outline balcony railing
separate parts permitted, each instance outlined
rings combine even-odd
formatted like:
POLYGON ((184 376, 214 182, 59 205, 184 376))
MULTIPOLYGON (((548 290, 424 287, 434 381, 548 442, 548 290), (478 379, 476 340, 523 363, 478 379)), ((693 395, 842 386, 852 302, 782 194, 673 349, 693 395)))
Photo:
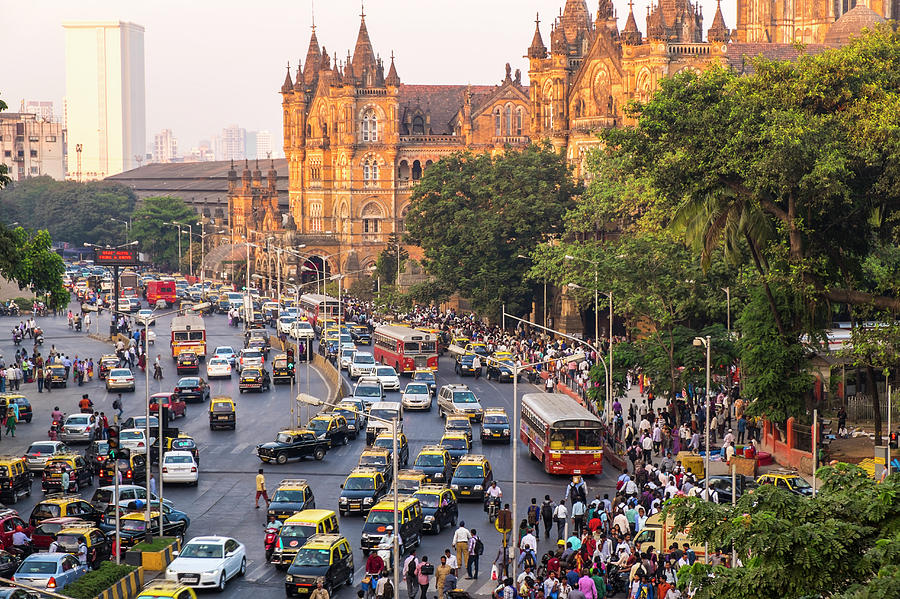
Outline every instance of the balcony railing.
POLYGON ((668 50, 669 54, 686 55, 710 55, 710 45, 705 43, 690 43, 688 44, 668 44, 668 50))
POLYGON ((463 139, 457 135, 400 135, 400 144, 461 144, 463 139))
POLYGON ((596 130, 612 128, 616 126, 617 120, 615 116, 595 116, 593 117, 581 117, 573 119, 571 129, 581 131, 594 131, 596 130))
POLYGON ((492 143, 495 144, 526 145, 531 142, 529 136, 493 136, 492 139, 492 143))

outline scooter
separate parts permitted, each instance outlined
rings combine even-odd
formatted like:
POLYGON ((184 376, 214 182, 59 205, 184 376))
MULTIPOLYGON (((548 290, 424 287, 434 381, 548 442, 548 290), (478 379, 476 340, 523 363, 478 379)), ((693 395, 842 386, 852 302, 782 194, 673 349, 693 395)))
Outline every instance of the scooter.
POLYGON ((496 522, 499 512, 500 504, 500 497, 493 497, 488 500, 487 505, 487 510, 490 522, 496 522))
POLYGON ((34 336, 36 344, 42 345, 44 341, 44 339, 43 332, 41 328, 38 327, 34 329, 34 336))
POLYGON ((270 561, 274 551, 279 532, 279 528, 273 525, 267 525, 265 529, 265 539, 264 543, 265 551, 265 557, 267 562, 270 561))
POLYGON ((620 592, 626 593, 629 586, 628 582, 629 574, 629 569, 621 569, 615 564, 609 564, 608 581, 608 596, 614 595, 620 592))

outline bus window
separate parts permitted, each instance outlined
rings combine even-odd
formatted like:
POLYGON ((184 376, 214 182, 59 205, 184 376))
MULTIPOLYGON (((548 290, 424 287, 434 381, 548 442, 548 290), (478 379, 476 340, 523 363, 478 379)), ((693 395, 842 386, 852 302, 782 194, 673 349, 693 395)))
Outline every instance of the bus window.
POLYGON ((419 353, 419 342, 404 342, 404 353, 419 353))
POLYGON ((575 449, 576 443, 576 435, 577 431, 573 429, 553 429, 550 434, 550 448, 559 450, 570 449, 575 449))
POLYGON ((195 341, 202 341, 204 338, 204 332, 202 331, 191 331, 190 334, 190 340, 195 341))
POLYGON ((433 353, 437 351, 435 342, 423 342, 421 345, 421 349, 422 353, 433 353))
POLYGON ((189 333, 185 331, 178 331, 173 333, 173 339, 176 341, 189 341, 189 333))
POLYGON ((578 449, 600 449, 602 445, 602 435, 598 429, 585 428, 578 431, 578 449))

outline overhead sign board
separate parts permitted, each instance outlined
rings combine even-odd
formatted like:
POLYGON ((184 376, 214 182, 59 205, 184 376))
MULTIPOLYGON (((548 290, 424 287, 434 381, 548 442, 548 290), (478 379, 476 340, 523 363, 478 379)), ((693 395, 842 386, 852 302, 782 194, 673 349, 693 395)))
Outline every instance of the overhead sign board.
POLYGON ((137 251, 132 248, 95 248, 95 254, 94 263, 98 265, 121 266, 136 265, 140 263, 137 251))

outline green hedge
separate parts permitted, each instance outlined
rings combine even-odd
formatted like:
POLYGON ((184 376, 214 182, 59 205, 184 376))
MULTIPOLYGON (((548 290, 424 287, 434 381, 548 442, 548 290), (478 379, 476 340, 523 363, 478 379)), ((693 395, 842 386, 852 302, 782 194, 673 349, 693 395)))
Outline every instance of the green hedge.
POLYGON ((117 565, 113 562, 108 561, 102 563, 99 568, 86 574, 60 591, 61 594, 76 599, 93 599, 105 590, 112 586, 118 581, 137 569, 136 567, 124 564, 117 565))
POLYGON ((139 543, 129 549, 129 551, 146 552, 156 552, 161 551, 176 541, 174 537, 155 537, 151 543, 143 542, 139 543))

